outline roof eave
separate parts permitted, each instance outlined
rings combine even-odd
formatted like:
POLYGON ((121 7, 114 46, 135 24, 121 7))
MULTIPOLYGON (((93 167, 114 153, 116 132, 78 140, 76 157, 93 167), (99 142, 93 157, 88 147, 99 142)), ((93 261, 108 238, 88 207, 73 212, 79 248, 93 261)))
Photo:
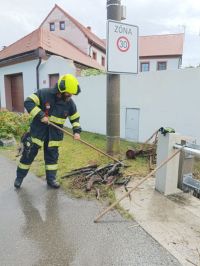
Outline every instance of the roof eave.
MULTIPOLYGON (((99 49, 103 52, 106 52, 106 47, 101 46, 92 40, 91 39, 87 39, 90 41, 88 43, 91 45, 93 45, 99 49)), ((88 37, 87 36, 87 38, 88 38, 88 37)))
POLYGON ((176 54, 168 55, 170 54, 166 55, 143 55, 141 56, 140 54, 139 58, 142 59, 143 59, 150 58, 148 59, 153 58, 173 58, 182 57, 182 54, 176 54))
POLYGON ((31 60, 39 58, 38 57, 37 50, 33 50, 31 51, 19 54, 14 55, 6 58, 0 59, 0 67, 2 67, 8 65, 20 63, 22 62, 31 60))

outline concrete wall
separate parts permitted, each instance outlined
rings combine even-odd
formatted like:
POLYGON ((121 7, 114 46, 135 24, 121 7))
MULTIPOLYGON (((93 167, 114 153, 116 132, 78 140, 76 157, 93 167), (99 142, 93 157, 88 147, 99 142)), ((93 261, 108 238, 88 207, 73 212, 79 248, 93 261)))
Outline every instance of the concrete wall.
MULTIPOLYGON (((200 141, 200 125, 199 121, 200 117, 199 105, 200 93, 200 69, 178 69, 180 70, 142 73, 135 75, 121 75, 121 137, 125 139, 125 130, 126 108, 139 108, 140 112, 139 121, 139 141, 144 141, 156 130, 162 126, 172 127, 179 133, 193 137, 200 141)), ((81 114, 81 123, 84 130, 106 134, 106 74, 100 76, 79 78, 82 89, 82 93, 75 99, 81 114)))

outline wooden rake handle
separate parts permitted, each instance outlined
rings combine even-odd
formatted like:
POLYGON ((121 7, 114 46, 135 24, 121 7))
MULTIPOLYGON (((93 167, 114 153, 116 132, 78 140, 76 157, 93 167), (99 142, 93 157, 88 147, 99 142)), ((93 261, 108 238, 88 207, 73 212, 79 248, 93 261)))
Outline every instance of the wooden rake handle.
POLYGON ((131 194, 134 190, 150 177, 155 173, 163 166, 166 164, 182 150, 182 148, 180 148, 169 157, 166 159, 158 166, 145 177, 129 191, 126 193, 119 199, 111 205, 100 214, 98 215, 94 221, 95 223, 99 221, 99 219, 103 216, 113 208, 120 202, 125 198, 131 194))
MULTIPOLYGON (((80 139, 79 141, 82 143, 102 154, 110 159, 111 159, 116 162, 121 164, 122 165, 124 164, 117 159, 110 155, 95 147, 89 143, 85 141, 80 139)), ((48 124, 58 129, 64 133, 72 137, 72 138, 74 137, 73 134, 72 134, 64 129, 49 121, 48 124)))

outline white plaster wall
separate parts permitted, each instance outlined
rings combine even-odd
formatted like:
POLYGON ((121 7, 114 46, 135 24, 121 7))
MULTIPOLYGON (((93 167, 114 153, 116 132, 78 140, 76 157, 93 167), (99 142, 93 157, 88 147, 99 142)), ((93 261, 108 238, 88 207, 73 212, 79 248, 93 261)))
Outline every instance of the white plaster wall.
POLYGON ((67 73, 69 73, 75 75, 76 71, 76 69, 72 60, 62 58, 62 57, 53 55, 46 61, 42 61, 42 62, 39 68, 40 74, 40 83, 39 87, 42 88, 46 87, 47 89, 49 86, 49 75, 52 74, 56 74, 63 75, 67 73))
MULTIPOLYGON (((179 58, 158 58, 154 59, 142 59, 141 58, 140 63, 143 62, 149 62, 150 64, 150 71, 157 71, 157 62, 166 61, 167 63, 167 70, 174 70, 179 68, 179 58)), ((140 64, 139 66, 139 71, 140 69, 140 64)))
MULTIPOLYGON (((121 131, 121 137, 125 139, 125 114, 126 108, 140 108, 139 127, 139 141, 144 141, 161 126, 167 127, 172 127, 180 134, 191 136, 200 141, 200 106, 199 102, 200 96, 200 68, 198 69, 184 69, 143 73, 136 75, 121 75, 121 121, 120 125, 121 131)), ((83 77, 79 78, 82 89, 82 93, 77 98, 77 102, 81 116, 81 123, 84 130, 106 134, 106 74, 94 77, 83 77)))
POLYGON ((85 78, 78 78, 80 83, 81 92, 78 96, 74 96, 73 98, 77 105, 78 110, 81 116, 81 125, 84 130, 98 133, 105 134, 106 132, 106 79, 106 75, 101 75, 99 76, 92 76, 85 78))
POLYGON ((0 68, 0 85, 1 103, 1 107, 5 107, 6 106, 5 95, 4 76, 5 75, 9 75, 13 74, 22 73, 23 74, 24 94, 25 98, 33 92, 31 91, 35 91, 36 89, 36 67, 38 63, 38 60, 32 60, 34 61, 30 61, 13 65, 0 68))
MULTIPOLYGON (((144 141, 156 130, 162 126, 167 126, 172 127, 180 134, 191 136, 200 142, 200 107, 199 103, 200 95, 200 68, 194 69, 184 69, 143 73, 136 75, 121 75, 121 98, 120 102, 121 116, 120 128, 121 132, 121 137, 125 139, 125 116, 126 108, 140 108, 139 127, 139 141, 144 141)), ((105 134, 106 132, 106 75, 101 75, 90 77, 79 77, 82 93, 74 98, 81 116, 81 123, 84 130, 105 134)), ((37 60, 27 62, 5 67, 0 69, 0 81, 1 103, 2 107, 5 107, 4 79, 4 75, 23 73, 24 90, 25 98, 36 90, 36 67, 39 61, 37 60)), ((57 73, 62 74, 69 72, 74 74, 74 68, 70 61, 57 57, 52 57, 45 63, 40 66, 40 82, 47 78, 49 74, 57 73)), ((43 87, 49 87, 42 84, 39 84, 43 87)))

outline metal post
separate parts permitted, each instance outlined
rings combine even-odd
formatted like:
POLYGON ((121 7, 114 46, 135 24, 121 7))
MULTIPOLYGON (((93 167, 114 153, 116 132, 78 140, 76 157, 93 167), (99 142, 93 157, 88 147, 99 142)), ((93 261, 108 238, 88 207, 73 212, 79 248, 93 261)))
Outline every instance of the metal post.
MULTIPOLYGON (((119 154, 120 148, 120 75, 118 74, 107 74, 107 127, 106 125, 107 133, 107 153, 110 154, 119 154)), ((121 0, 107 0, 107 19, 115 20, 117 21, 121 21, 121 0)))

